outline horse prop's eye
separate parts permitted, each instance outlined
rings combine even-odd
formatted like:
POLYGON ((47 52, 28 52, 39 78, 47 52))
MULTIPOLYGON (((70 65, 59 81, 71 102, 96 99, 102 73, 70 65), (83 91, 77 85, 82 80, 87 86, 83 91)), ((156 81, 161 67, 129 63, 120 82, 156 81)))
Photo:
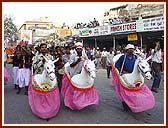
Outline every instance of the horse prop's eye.
POLYGON ((143 69, 146 67, 142 66, 143 69))
POLYGON ((46 68, 49 69, 49 67, 46 68))

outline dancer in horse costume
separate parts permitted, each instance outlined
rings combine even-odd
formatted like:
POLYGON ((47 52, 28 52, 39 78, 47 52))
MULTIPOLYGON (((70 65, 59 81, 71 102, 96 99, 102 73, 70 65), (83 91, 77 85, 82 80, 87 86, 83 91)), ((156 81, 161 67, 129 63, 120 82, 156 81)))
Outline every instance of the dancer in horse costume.
POLYGON ((4 50, 4 85, 7 85, 9 80, 9 78, 10 76, 8 71, 6 67, 7 59, 7 55, 5 51, 5 48, 4 50))
POLYGON ((58 60, 52 60, 53 57, 52 56, 48 54, 47 48, 47 44, 43 43, 40 46, 41 53, 35 56, 34 55, 32 67, 33 67, 33 73, 28 93, 29 104, 33 113, 39 117, 43 119, 48 119, 53 117, 56 116, 59 110, 60 106, 60 102, 59 89, 58 89, 56 77, 55 72, 55 68, 54 63, 58 60))
POLYGON ((122 102, 124 109, 125 110, 131 109, 131 111, 136 112, 140 112, 148 110, 153 108, 155 104, 155 100, 153 95, 151 91, 144 82, 144 78, 141 73, 142 72, 144 73, 146 78, 149 79, 151 78, 150 69, 149 65, 147 62, 147 60, 145 60, 139 56, 134 55, 134 45, 130 44, 126 45, 127 53, 120 56, 118 60, 117 61, 115 56, 113 59, 112 72, 112 84, 115 85, 115 91, 117 96, 122 102))
POLYGON ((10 75, 7 69, 6 68, 5 66, 4 68, 4 85, 7 85, 10 77, 10 75))
POLYGON ((75 44, 76 48, 76 52, 70 56, 70 60, 68 64, 67 62, 65 65, 65 72, 63 77, 62 84, 61 94, 62 94, 64 98, 64 102, 65 106, 66 106, 73 110, 79 110, 87 106, 95 104, 96 105, 98 105, 99 101, 99 97, 97 93, 96 88, 92 85, 94 85, 94 77, 96 76, 95 71, 95 65, 93 61, 87 59, 87 55, 85 54, 84 53, 83 49, 83 45, 80 41, 75 44))

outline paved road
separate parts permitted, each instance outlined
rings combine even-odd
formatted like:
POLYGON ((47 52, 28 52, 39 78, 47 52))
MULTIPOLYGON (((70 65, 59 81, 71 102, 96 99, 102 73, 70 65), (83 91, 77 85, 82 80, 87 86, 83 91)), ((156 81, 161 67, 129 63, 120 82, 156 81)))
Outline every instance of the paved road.
MULTIPOLYGON (((107 124, 113 125, 116 124, 146 124, 144 125, 153 124, 158 124, 160 125, 165 123, 164 120, 164 80, 162 75, 162 79, 160 87, 159 92, 158 94, 154 93, 155 98, 156 102, 155 106, 153 109, 143 112, 139 113, 125 112, 122 111, 122 107, 121 102, 117 99, 115 95, 114 88, 110 83, 110 79, 106 79, 106 70, 102 69, 98 69, 97 72, 97 77, 95 81, 95 85, 98 91, 100 99, 100 103, 99 106, 89 106, 81 110, 77 111, 73 111, 68 108, 64 106, 63 99, 62 95, 61 98, 61 103, 60 110, 56 117, 52 118, 48 122, 37 117, 32 113, 28 103, 28 97, 24 94, 24 90, 21 91, 21 94, 17 95, 15 90, 14 87, 12 79, 12 65, 7 65, 7 69, 9 70, 11 76, 8 85, 5 85, 4 88, 4 124, 59 124, 57 125, 64 124, 68 125, 71 124, 102 124, 100 125, 107 124)), ((147 81, 149 88, 151 87, 152 81, 147 81)))

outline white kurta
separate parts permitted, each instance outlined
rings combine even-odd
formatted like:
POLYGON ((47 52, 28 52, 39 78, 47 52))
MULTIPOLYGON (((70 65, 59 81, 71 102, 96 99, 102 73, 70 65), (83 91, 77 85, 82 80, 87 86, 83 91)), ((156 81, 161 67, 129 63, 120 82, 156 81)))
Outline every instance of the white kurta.
POLYGON ((19 71, 19 67, 13 67, 13 83, 17 85, 19 85, 18 77, 19 71))
POLYGON ((18 74, 19 87, 21 88, 27 86, 29 86, 30 80, 30 69, 28 68, 20 68, 18 74))
MULTIPOLYGON (((71 77, 75 75, 80 73, 81 72, 84 60, 88 59, 87 58, 87 54, 86 56, 85 52, 82 52, 82 57, 81 55, 82 60, 75 66, 74 67, 70 67, 70 75, 71 77)), ((79 57, 78 55, 77 57, 77 53, 75 53, 70 56, 69 64, 71 64, 77 61, 79 57)))

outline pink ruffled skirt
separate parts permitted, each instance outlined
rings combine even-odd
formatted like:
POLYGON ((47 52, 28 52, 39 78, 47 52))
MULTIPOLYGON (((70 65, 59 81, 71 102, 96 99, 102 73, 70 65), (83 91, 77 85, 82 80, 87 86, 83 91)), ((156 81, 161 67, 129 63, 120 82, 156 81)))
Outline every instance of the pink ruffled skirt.
POLYGON ((113 65, 112 68, 112 77, 111 81, 112 83, 115 87, 116 96, 122 101, 124 101, 129 107, 132 111, 136 113, 136 112, 140 112, 145 111, 151 109, 155 106, 155 99, 151 91, 147 86, 148 85, 144 84, 142 89, 138 90, 135 91, 126 89, 122 86, 118 77, 116 73, 116 71, 113 65))
POLYGON ((59 111, 60 107, 60 98, 58 86, 52 91, 50 92, 40 92, 36 90, 32 87, 32 78, 31 80, 28 92, 28 98, 30 107, 33 113, 34 114, 43 119, 46 119, 51 118, 55 116, 56 116, 59 111))
POLYGON ((64 102, 65 106, 66 106, 73 110, 79 110, 90 105, 98 105, 99 103, 99 97, 96 89, 93 85, 91 88, 84 89, 78 88, 72 85, 72 84, 69 78, 65 72, 62 80, 62 85, 61 94, 62 94, 64 98, 64 102))
POLYGON ((7 70, 5 66, 4 69, 4 84, 7 85, 8 83, 8 81, 10 77, 10 75, 7 70))

